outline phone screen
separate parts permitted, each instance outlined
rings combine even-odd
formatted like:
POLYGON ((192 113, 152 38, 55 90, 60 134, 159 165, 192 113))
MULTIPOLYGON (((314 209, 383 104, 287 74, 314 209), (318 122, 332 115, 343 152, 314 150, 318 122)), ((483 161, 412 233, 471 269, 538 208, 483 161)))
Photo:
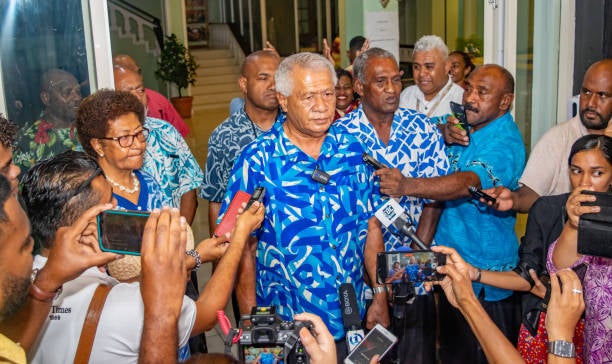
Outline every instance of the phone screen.
POLYGON ((442 278, 440 274, 436 271, 437 266, 445 264, 445 255, 428 250, 426 251, 392 252, 383 252, 378 254, 377 264, 378 282, 386 284, 408 282, 415 282, 436 281, 442 278))
POLYGON ((389 331, 379 324, 377 324, 365 337, 354 350, 350 352, 344 363, 347 364, 369 364, 374 355, 379 355, 380 360, 393 346, 397 342, 397 338, 389 331))
POLYGON ((134 255, 140 255, 142 239, 145 225, 150 213, 134 211, 108 210, 101 213, 98 217, 98 237, 101 250, 106 251, 134 255))

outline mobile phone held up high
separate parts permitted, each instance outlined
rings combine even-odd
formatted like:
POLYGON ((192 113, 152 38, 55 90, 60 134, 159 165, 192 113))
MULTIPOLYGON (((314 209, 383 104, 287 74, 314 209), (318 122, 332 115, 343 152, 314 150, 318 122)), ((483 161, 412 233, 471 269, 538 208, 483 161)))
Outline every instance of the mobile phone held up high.
POLYGON ((469 137, 469 125, 467 121, 467 118, 464 105, 451 101, 450 103, 450 107, 454 117, 458 119, 459 123, 458 125, 461 129, 465 130, 468 134, 468 139, 469 137))
POLYGON ((365 163, 369 165, 376 170, 387 167, 384 164, 380 162, 370 155, 364 152, 362 155, 362 158, 365 163))
POLYGON ((468 189, 470 193, 474 199, 479 200, 482 198, 489 202, 493 203, 494 204, 496 203, 496 199, 489 195, 485 193, 476 187, 474 186, 469 186, 468 189))
POLYGON ((439 281, 445 277, 436 271, 437 267, 446 264, 446 256, 441 253, 437 253, 430 250, 414 250, 412 251, 397 251, 379 252, 377 255, 377 282, 381 284, 417 282, 439 281))
POLYGON ((379 324, 376 324, 368 333, 360 343, 349 353, 348 357, 344 360, 344 364, 369 364, 374 355, 379 355, 379 359, 382 359, 385 354, 394 346, 397 341, 396 336, 379 324))
POLYGON ((98 237, 100 248, 103 251, 129 255, 140 255, 143 234, 145 225, 149 216, 148 212, 121 210, 107 210, 98 215, 97 219, 98 231, 98 237))
POLYGON ((239 190, 233 197, 221 221, 217 226, 213 234, 218 237, 222 237, 227 233, 231 233, 235 225, 236 219, 238 215, 238 212, 241 207, 243 202, 248 204, 251 197, 249 193, 239 190))

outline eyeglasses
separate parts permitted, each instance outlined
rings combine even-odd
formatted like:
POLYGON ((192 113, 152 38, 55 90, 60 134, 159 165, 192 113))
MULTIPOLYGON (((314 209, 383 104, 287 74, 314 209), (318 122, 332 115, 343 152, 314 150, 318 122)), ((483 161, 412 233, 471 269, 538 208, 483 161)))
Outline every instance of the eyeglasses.
POLYGON ((144 128, 138 132, 134 134, 130 134, 117 137, 101 137, 96 139, 111 140, 118 142, 121 147, 125 148, 132 147, 134 140, 134 138, 138 138, 139 141, 142 142, 146 141, 149 135, 149 129, 144 128))

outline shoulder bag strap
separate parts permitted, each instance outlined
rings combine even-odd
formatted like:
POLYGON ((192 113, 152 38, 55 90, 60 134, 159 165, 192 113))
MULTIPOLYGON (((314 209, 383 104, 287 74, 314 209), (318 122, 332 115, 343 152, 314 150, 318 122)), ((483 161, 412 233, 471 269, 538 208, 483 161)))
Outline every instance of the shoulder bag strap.
POLYGON ((99 319, 108 294, 111 288, 109 285, 100 284, 96 289, 90 303, 86 317, 82 329, 80 338, 75 356, 74 363, 77 364, 86 364, 88 363, 97 329, 99 319))

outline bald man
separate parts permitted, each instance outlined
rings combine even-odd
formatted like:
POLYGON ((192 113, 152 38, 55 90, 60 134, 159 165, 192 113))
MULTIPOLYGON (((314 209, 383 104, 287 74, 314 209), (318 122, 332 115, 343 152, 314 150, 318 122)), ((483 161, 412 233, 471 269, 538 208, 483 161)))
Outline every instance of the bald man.
POLYGON ((200 190, 200 196, 209 201, 209 226, 211 234, 215 230, 217 218, 226 189, 231 170, 238 155, 245 146, 272 127, 274 123, 282 117, 279 111, 279 105, 276 96, 274 76, 279 64, 279 59, 276 53, 266 50, 251 53, 245 60, 242 66, 241 76, 238 80, 238 84, 243 94, 245 105, 240 111, 230 116, 213 131, 208 142, 208 154, 203 183, 200 190))
POLYGON ((62 152, 70 149, 74 150, 79 145, 74 127, 75 113, 82 99, 80 85, 76 78, 71 73, 58 69, 51 69, 44 73, 41 79, 41 88, 40 97, 44 107, 41 118, 24 126, 20 132, 16 150, 14 154, 14 161, 24 172, 30 168, 39 161, 50 158, 62 152))
POLYGON ((612 126, 610 120, 612 113, 612 59, 605 59, 592 64, 586 71, 580 91, 579 112, 577 116, 548 130, 535 145, 519 182, 520 186, 516 191, 512 192, 507 188, 498 188, 486 191, 497 198, 498 202, 495 207, 501 211, 512 209, 521 212, 528 212, 531 207, 538 197, 567 193, 571 191, 571 187, 567 160, 573 143, 579 138, 587 134, 606 134, 612 137, 612 126))
MULTIPOLYGON (((188 135, 189 129, 187 125, 168 99, 163 95, 155 91, 148 88, 144 88, 145 96, 147 99, 147 107, 146 105, 147 116, 152 118, 165 120, 176 128, 184 138, 188 135)), ((140 74, 142 73, 139 65, 128 55, 120 54, 113 57, 113 66, 127 69, 140 74)))

